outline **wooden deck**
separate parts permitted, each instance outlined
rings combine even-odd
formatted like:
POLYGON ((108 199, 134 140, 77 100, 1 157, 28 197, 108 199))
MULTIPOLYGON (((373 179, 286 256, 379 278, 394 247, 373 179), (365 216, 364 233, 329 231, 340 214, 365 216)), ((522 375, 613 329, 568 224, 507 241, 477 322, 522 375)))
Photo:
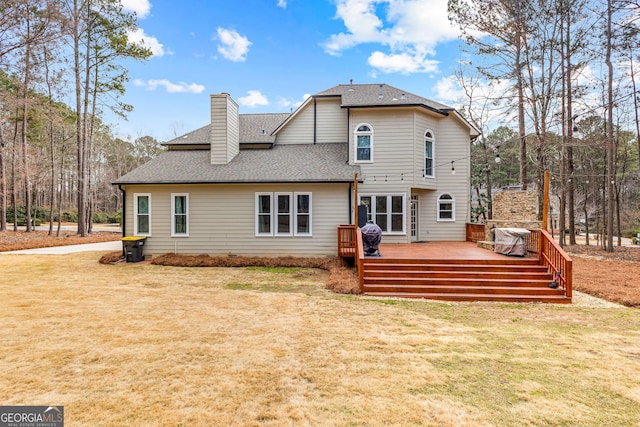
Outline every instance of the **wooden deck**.
POLYGON ((471 242, 420 242, 422 243, 400 244, 386 244, 382 243, 378 248, 382 258, 413 259, 448 259, 471 260, 511 260, 515 258, 499 254, 487 249, 481 248, 475 243, 471 242))
POLYGON ((361 231, 353 225, 344 225, 338 227, 338 255, 342 261, 352 258, 356 267, 361 294, 376 296, 435 299, 454 301, 494 301, 572 303, 572 261, 545 230, 534 230, 526 239, 527 257, 506 256, 480 246, 474 242, 431 242, 404 244, 379 244, 379 256, 364 257, 361 231))

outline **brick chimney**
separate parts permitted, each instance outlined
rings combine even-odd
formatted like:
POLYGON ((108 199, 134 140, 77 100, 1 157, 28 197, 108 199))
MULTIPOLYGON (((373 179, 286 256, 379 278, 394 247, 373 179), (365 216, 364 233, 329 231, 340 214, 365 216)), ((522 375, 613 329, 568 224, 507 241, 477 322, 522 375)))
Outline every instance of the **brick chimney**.
POLYGON ((239 153, 239 130, 238 105, 227 93, 211 94, 211 132, 210 136, 211 158, 211 164, 227 164, 239 153))

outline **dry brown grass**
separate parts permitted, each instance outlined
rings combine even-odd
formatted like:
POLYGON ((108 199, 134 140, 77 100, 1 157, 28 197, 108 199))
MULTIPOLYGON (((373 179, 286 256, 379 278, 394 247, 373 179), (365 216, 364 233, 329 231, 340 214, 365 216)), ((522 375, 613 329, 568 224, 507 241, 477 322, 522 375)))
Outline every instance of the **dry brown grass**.
POLYGON ((262 267, 244 268, 180 268, 146 264, 98 265, 96 253, 60 255, 0 255, 0 323, 2 330, 0 393, 4 405, 63 404, 68 426, 183 426, 226 425, 255 426, 324 425, 529 426, 552 425, 579 426, 637 426, 640 419, 640 311, 633 309, 590 309, 529 304, 459 304, 368 298, 334 294, 324 289, 326 274, 316 269, 262 267))

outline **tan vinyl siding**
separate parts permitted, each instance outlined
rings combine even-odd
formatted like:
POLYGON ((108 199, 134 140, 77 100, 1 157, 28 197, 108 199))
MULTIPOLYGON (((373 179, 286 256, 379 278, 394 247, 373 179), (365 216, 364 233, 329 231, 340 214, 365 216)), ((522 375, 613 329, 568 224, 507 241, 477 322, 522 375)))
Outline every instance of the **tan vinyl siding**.
POLYGON ((238 105, 226 94, 211 95, 211 164, 227 164, 238 154, 239 148, 238 105))
POLYGON ((436 142, 434 159, 437 187, 435 191, 420 192, 420 222, 423 233, 420 240, 435 241, 461 241, 465 239, 466 223, 469 217, 469 192, 470 185, 468 176, 470 164, 470 143, 467 129, 450 116, 439 121, 437 129, 433 129, 436 142), (455 221, 438 221, 437 202, 439 196, 445 193, 451 194, 455 201, 455 221), (451 173, 451 160, 454 160, 455 175, 451 173))
POLYGON ((277 134, 276 141, 277 144, 309 144, 313 143, 313 102, 308 102, 301 110, 296 113, 295 117, 288 122, 277 134))
POLYGON ((202 185, 186 186, 169 185, 143 186, 127 186, 126 191, 127 198, 126 233, 133 233, 133 193, 150 193, 152 206, 152 234, 145 243, 144 253, 156 256, 165 253, 198 254, 232 254, 254 256, 335 256, 337 251, 337 225, 349 222, 349 184, 296 184, 290 185, 272 184, 202 185), (255 235, 255 192, 291 192, 312 193, 312 236, 274 236, 264 237, 255 235), (171 237, 171 193, 189 193, 189 237, 171 237))
POLYGON ((316 143, 344 143, 348 141, 347 116, 347 111, 341 108, 339 100, 334 98, 326 99, 320 98, 316 100, 316 143))
POLYGON ((410 200, 412 194, 420 196, 418 241, 457 241, 465 239, 465 229, 468 216, 468 201, 469 183, 468 179, 470 151, 468 129, 452 117, 438 117, 409 108, 403 109, 398 108, 385 110, 352 110, 350 122, 350 162, 354 161, 354 140, 353 131, 360 123, 368 123, 373 129, 374 134, 373 147, 373 163, 360 163, 364 183, 358 186, 359 194, 405 194, 405 235, 384 234, 383 243, 408 243, 410 239, 410 200), (424 150, 424 134, 427 129, 432 130, 434 137, 434 178, 423 178, 424 150), (455 198, 455 221, 437 221, 437 197, 444 193, 450 193, 455 198), (454 160, 456 175, 451 175, 451 160, 454 160))

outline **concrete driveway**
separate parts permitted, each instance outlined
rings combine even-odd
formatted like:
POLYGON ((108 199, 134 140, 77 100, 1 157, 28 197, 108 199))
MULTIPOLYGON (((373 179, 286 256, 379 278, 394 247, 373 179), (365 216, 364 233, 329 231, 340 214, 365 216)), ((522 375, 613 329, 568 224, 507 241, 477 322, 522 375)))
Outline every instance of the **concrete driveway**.
POLYGON ((64 254, 80 252, 95 251, 111 252, 112 251, 122 250, 122 241, 118 240, 119 241, 113 241, 96 243, 51 247, 2 252, 0 254, 64 254))

